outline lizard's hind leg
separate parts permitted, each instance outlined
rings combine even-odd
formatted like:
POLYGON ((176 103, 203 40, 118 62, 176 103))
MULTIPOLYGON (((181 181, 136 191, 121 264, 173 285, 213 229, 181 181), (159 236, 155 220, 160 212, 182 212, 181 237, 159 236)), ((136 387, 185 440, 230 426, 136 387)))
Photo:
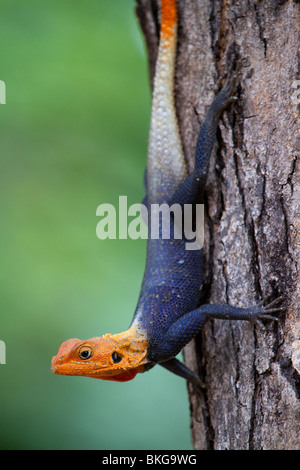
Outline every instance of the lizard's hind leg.
POLYGON ((211 104, 200 130, 197 141, 195 155, 195 166, 193 171, 183 182, 176 191, 171 201, 181 204, 193 203, 199 193, 204 191, 209 168, 209 163, 216 137, 218 122, 223 112, 231 103, 236 101, 237 97, 234 95, 236 88, 240 66, 238 66, 237 70, 232 77, 228 78, 224 86, 211 104))

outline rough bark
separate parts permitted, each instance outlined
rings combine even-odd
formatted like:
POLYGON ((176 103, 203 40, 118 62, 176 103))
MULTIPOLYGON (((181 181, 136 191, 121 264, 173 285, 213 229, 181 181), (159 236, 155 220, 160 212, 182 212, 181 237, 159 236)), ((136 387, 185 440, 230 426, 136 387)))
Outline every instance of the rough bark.
MULTIPOLYGON (((207 386, 202 399, 190 390, 192 436, 195 449, 300 449, 300 321, 299 316, 300 294, 299 264, 300 258, 300 167, 299 163, 300 117, 293 81, 300 79, 300 2, 268 0, 261 2, 241 0, 179 0, 179 38, 176 71, 176 104, 184 150, 190 169, 193 165, 194 151, 199 126, 214 95, 214 85, 219 77, 227 74, 238 59, 243 59, 244 64, 237 94, 239 100, 223 117, 220 123, 216 151, 212 161, 206 196, 205 287, 205 301, 243 306, 253 305, 268 294, 285 294, 287 309, 278 323, 267 322, 265 331, 249 323, 214 320, 208 321, 201 335, 186 347, 184 354, 187 365, 200 373, 207 386)), ((150 77, 153 77, 159 30, 159 0, 137 0, 139 17, 149 50, 150 77)))

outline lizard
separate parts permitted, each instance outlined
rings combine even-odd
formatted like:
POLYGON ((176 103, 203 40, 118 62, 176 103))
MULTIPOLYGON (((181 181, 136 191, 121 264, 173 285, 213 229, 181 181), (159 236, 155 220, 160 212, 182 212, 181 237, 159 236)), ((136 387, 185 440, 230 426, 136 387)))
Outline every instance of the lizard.
MULTIPOLYGON (((160 234, 158 238, 148 237, 146 263, 140 295, 132 321, 127 330, 116 334, 107 334, 82 341, 76 338, 65 341, 60 347, 56 356, 52 358, 51 369, 54 374, 74 376, 83 376, 121 382, 132 380, 139 373, 147 371, 157 364, 184 378, 198 388, 204 386, 200 377, 176 357, 186 344, 199 333, 208 318, 252 321, 263 327, 262 319, 271 320, 279 319, 274 314, 285 309, 277 305, 283 297, 278 298, 270 302, 269 297, 264 299, 256 306, 243 308, 226 305, 203 304, 199 306, 199 290, 203 281, 203 249, 187 250, 184 237, 177 239, 174 235, 165 240, 160 234)), ((178 13, 176 0, 161 0, 161 21, 159 45, 155 71, 147 162, 145 175, 146 197, 144 201, 148 209, 154 204, 173 203, 195 205, 204 192, 219 120, 222 114, 237 98, 234 94, 236 89, 239 71, 228 78, 210 106, 199 132, 195 152, 195 164, 192 172, 188 172, 180 136, 175 107, 174 86, 175 63, 177 46, 178 13)))

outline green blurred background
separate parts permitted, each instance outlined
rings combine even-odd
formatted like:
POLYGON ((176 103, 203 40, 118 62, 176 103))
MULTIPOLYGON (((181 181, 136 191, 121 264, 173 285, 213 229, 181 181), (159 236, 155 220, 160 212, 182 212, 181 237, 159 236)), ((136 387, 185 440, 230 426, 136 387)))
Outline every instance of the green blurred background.
POLYGON ((78 377, 64 377, 50 374, 50 361, 63 340, 73 337, 86 338, 124 330, 129 326, 136 304, 142 279, 145 259, 145 241, 117 240, 100 241, 96 236, 96 207, 103 202, 117 204, 119 195, 127 195, 129 204, 141 201, 144 194, 143 183, 151 103, 146 55, 134 11, 134 0, 42 0, 2 0, 0 20, 0 79, 5 81, 7 89, 7 105, 0 105, 0 194, 1 208, 0 339, 6 341, 7 365, 0 365, 0 448, 9 449, 191 449, 187 392, 185 381, 158 367, 124 384, 78 377))

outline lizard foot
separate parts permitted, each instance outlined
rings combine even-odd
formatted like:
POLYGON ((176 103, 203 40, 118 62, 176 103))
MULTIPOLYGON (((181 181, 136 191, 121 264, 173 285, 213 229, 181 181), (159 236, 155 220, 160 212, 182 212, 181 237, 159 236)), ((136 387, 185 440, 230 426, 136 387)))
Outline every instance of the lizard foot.
POLYGON ((226 80, 224 85, 220 92, 219 91, 219 96, 223 103, 223 109, 225 109, 233 102, 237 101, 238 99, 234 94, 236 90, 237 84, 238 81, 241 74, 241 70, 243 65, 243 61, 244 60, 240 59, 237 64, 235 70, 231 72, 226 80))
POLYGON ((287 307, 274 307, 278 304, 283 300, 284 300, 284 296, 281 296, 272 301, 273 302, 268 303, 272 295, 272 294, 263 299, 258 305, 253 313, 253 319, 260 328, 265 329, 265 327, 260 320, 267 320, 278 321, 278 317, 272 314, 284 311, 287 307))
POLYGON ((219 92, 213 104, 214 109, 215 108, 217 116, 220 117, 224 110, 232 103, 238 100, 238 98, 235 94, 237 83, 241 74, 242 64, 243 66, 243 62, 241 59, 237 64, 235 71, 231 72, 228 76, 223 87, 219 92))

